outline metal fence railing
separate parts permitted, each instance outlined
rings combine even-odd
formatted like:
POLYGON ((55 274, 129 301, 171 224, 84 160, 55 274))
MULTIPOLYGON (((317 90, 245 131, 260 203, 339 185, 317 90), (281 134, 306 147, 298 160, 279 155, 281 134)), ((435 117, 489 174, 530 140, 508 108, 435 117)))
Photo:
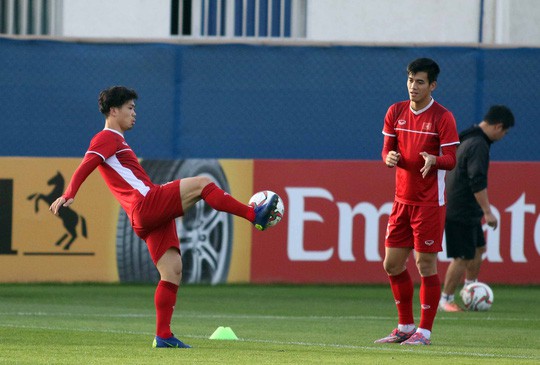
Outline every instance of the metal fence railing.
POLYGON ((0 0, 0 34, 15 35, 53 35, 57 34, 57 18, 59 14, 58 7, 61 6, 61 0, 0 0))
POLYGON ((210 37, 263 37, 286 38, 304 38, 306 34, 305 26, 306 20, 306 0, 172 0, 171 5, 171 35, 175 36, 210 37))

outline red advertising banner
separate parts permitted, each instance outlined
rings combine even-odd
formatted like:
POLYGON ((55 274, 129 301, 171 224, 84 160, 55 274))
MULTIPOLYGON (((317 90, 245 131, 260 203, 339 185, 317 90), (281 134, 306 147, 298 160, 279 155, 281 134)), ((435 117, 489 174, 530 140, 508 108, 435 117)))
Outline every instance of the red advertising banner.
MULTIPOLYGON (((387 283, 387 278, 382 266, 384 255, 384 234, 393 199, 395 170, 386 167, 378 161, 254 160, 254 191, 271 189, 281 196, 285 205, 285 218, 280 224, 266 231, 253 233, 251 269, 251 281, 255 283, 283 282, 294 283, 387 283)), ((490 169, 489 197, 495 213, 499 216, 499 226, 497 230, 486 229, 488 248, 479 279, 492 283, 525 284, 540 284, 540 221, 536 207, 540 204, 540 188, 536 182, 540 180, 540 163, 523 163, 493 162, 490 169)), ((444 275, 447 265, 446 255, 442 251, 440 258, 439 272, 444 275)), ((412 257, 409 264, 413 278, 419 280, 412 257)))

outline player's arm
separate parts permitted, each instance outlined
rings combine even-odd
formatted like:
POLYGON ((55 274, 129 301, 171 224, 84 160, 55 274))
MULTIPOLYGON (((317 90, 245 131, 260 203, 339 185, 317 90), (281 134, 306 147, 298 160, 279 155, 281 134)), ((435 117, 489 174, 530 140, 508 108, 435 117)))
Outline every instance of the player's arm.
POLYGON ((487 189, 488 181, 489 155, 489 147, 485 144, 477 144, 470 147, 467 154, 467 174, 469 181, 469 185, 474 195, 477 202, 483 211, 485 222, 494 229, 496 229, 498 225, 498 221, 491 211, 491 206, 489 202, 487 189))
POLYGON ((477 202, 480 206, 483 212, 486 224, 496 230, 498 223, 497 219, 492 212, 488 197, 487 188, 486 188, 474 193, 475 198, 477 202))
POLYGON ((82 184, 86 179, 103 161, 102 157, 94 153, 87 153, 79 166, 74 173, 68 186, 68 187, 63 195, 55 200, 51 205, 49 209, 53 214, 57 215, 61 207, 67 207, 71 205, 77 192, 82 184))
POLYGON ((397 150, 397 137, 396 132, 394 126, 395 117, 396 113, 396 103, 388 108, 387 112, 384 119, 383 133, 384 137, 383 149, 381 154, 383 162, 387 165, 386 166, 391 168, 397 166, 401 158, 401 154, 397 150))
POLYGON ((422 176, 424 179, 431 169, 432 165, 435 169, 442 170, 451 170, 455 167, 456 161, 456 151, 459 144, 459 137, 456 126, 455 118, 451 112, 446 112, 441 119, 437 131, 439 135, 441 146, 441 153, 439 156, 431 155, 426 152, 421 152, 420 154, 424 159, 425 163, 421 170, 422 176))
POLYGON ((451 170, 455 167, 456 161, 456 156, 457 144, 443 146, 441 149, 442 154, 439 156, 432 155, 425 152, 421 152, 420 154, 424 159, 425 162, 423 166, 420 171, 422 173, 422 177, 425 178, 431 169, 432 165, 435 169, 446 170, 451 170))
POLYGON ((453 144, 451 145, 443 146, 441 150, 442 150, 442 154, 440 156, 436 156, 435 164, 435 168, 443 170, 451 170, 455 167, 456 163, 456 158, 457 144, 453 144))
POLYGON ((401 155, 396 150, 395 152, 396 146, 396 140, 395 136, 385 135, 384 138, 384 142, 382 151, 381 155, 383 160, 388 167, 395 167, 398 163, 400 159, 401 155))

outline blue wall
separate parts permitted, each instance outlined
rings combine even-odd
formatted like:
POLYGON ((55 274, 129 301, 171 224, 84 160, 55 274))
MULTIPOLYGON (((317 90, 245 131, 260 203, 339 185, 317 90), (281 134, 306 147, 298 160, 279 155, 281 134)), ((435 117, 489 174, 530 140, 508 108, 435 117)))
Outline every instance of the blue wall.
POLYGON ((390 104, 407 98, 405 66, 414 58, 427 56, 437 60, 442 70, 434 98, 454 112, 460 130, 480 120, 489 105, 502 102, 512 108, 516 116, 516 126, 500 145, 495 144, 491 151, 493 160, 540 161, 540 151, 533 148, 540 135, 535 123, 539 118, 537 103, 540 99, 540 49, 487 49, 456 47, 370 47, 351 46, 313 47, 302 46, 202 45, 87 43, 0 39, 0 156, 82 156, 91 137, 103 127, 104 121, 97 108, 97 94, 108 86, 122 84, 136 89, 140 98, 137 103, 137 126, 125 136, 140 158, 206 158, 331 159, 379 159, 382 142, 381 132, 384 115, 390 104))

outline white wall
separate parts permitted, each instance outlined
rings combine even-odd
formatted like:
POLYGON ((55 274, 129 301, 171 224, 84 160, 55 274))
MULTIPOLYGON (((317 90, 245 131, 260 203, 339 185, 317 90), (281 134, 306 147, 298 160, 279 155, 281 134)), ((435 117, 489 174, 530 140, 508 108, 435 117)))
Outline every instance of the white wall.
POLYGON ((170 36, 170 0, 65 0, 61 3, 63 8, 62 23, 62 35, 69 37, 93 37, 148 38, 161 38, 170 36))
POLYGON ((491 44, 502 44, 523 45, 540 46, 540 1, 536 0, 485 0, 483 36, 484 43, 491 44))
MULTIPOLYGON (((345 41, 375 43, 475 43, 479 41, 480 11, 481 0, 306 0, 307 17, 306 22, 307 39, 319 41, 345 41)), ((63 9, 60 35, 71 37, 170 38, 170 0, 60 0, 63 9)), ((482 39, 485 44, 524 45, 540 46, 540 0, 484 0, 484 9, 482 39)))
MULTIPOLYGON (((480 15, 481 0, 308 0, 307 11, 307 38, 315 40, 337 41, 382 42, 474 43, 479 41, 480 15)), ((540 46, 540 0, 484 0, 482 36, 482 42, 486 44, 525 45, 540 46)))
POLYGON ((516 0, 513 0, 513 5, 510 10, 509 39, 507 40, 511 43, 526 44, 533 44, 540 45, 540 1, 534 0, 525 0, 519 1, 519 7, 516 0))
POLYGON ((307 34, 309 39, 333 41, 338 40, 369 42, 478 42, 479 0, 338 0, 309 0, 307 7, 307 34))

